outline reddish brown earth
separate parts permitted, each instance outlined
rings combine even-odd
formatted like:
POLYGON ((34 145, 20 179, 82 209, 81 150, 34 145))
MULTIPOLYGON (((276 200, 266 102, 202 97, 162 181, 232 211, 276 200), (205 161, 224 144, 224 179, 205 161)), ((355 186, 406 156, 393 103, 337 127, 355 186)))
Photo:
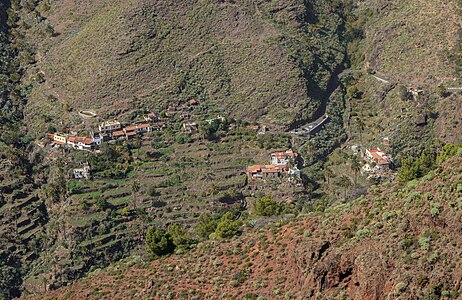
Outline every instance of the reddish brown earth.
POLYGON ((405 188, 390 184, 377 187, 367 196, 351 203, 338 205, 327 212, 300 216, 283 225, 276 224, 264 229, 248 229, 243 236, 228 242, 205 242, 190 252, 159 259, 149 263, 134 259, 122 262, 70 286, 28 299, 229 299, 445 299, 458 298, 461 287, 462 240, 460 236, 462 213, 462 156, 456 156, 418 182, 411 182, 405 188))

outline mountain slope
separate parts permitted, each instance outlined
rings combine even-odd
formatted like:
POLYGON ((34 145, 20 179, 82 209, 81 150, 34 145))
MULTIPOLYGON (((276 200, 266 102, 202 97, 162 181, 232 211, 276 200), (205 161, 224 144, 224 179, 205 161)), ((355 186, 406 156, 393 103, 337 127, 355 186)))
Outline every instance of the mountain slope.
MULTIPOLYGON (((43 14, 55 32, 41 40, 33 40, 37 45, 38 68, 44 75, 46 82, 32 90, 28 114, 32 119, 37 111, 68 123, 66 109, 92 109, 104 111, 114 111, 129 108, 165 109, 168 105, 185 99, 196 98, 214 107, 220 107, 233 116, 250 120, 261 119, 285 125, 291 123, 300 114, 307 118, 320 106, 321 95, 333 70, 344 61, 345 46, 341 39, 341 11, 329 10, 333 13, 328 16, 324 13, 328 4, 324 1, 314 3, 298 0, 271 3, 264 1, 183 1, 179 4, 170 1, 140 0, 114 2, 106 1, 86 2, 66 0, 53 3, 43 14), (57 102, 50 101, 49 94, 57 98, 57 102)), ((36 119, 37 128, 44 126, 36 119)))
POLYGON ((462 156, 459 154, 419 181, 410 182, 404 187, 389 184, 373 190, 369 196, 334 207, 321 214, 301 216, 285 225, 262 230, 251 230, 242 237, 226 243, 208 242, 200 245, 189 253, 159 259, 150 263, 134 258, 115 265, 75 284, 37 298, 44 299, 73 299, 80 298, 99 299, 154 298, 158 299, 175 298, 220 299, 233 297, 251 299, 262 297, 269 299, 293 298, 298 299, 332 299, 337 297, 355 299, 424 299, 457 298, 462 288, 460 280, 460 255, 459 221, 462 216, 462 156))

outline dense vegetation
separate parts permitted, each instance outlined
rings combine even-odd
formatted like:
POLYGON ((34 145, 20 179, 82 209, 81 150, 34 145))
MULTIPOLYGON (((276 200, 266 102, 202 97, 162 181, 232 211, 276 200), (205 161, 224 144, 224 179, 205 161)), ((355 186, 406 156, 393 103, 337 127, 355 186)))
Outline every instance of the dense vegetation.
POLYGON ((402 183, 406 183, 411 180, 423 177, 442 163, 453 156, 462 151, 462 146, 450 144, 447 144, 441 147, 435 146, 424 149, 420 155, 415 158, 411 157, 403 159, 401 167, 399 169, 398 176, 398 180, 402 183))

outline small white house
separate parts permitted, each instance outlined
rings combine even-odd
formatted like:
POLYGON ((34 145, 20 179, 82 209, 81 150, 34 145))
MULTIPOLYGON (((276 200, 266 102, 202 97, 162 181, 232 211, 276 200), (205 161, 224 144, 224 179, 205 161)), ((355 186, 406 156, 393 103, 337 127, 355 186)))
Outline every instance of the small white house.
POLYGON ((291 160, 295 162, 296 158, 298 157, 298 153, 294 152, 292 149, 288 149, 288 150, 280 152, 277 152, 271 153, 271 164, 274 165, 287 165, 290 161, 291 160))
POLYGON ((73 175, 75 179, 89 179, 91 176, 91 169, 88 163, 83 163, 82 165, 81 163, 81 168, 77 168, 73 170, 73 175))

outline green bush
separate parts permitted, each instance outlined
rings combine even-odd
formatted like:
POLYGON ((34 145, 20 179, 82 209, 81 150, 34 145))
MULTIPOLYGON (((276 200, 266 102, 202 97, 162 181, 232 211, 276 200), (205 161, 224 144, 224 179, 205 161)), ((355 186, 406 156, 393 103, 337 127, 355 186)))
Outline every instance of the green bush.
POLYGON ((231 212, 227 212, 221 217, 214 234, 216 238, 221 239, 226 239, 240 234, 241 233, 240 228, 242 226, 242 222, 239 220, 235 220, 235 215, 231 212))
POLYGON ((178 249, 185 249, 190 248, 191 245, 195 242, 186 228, 181 224, 177 223, 178 224, 173 224, 168 227, 167 233, 171 239, 174 246, 178 249))
POLYGON ((183 144, 190 143, 192 140, 191 136, 184 134, 180 134, 175 137, 175 141, 180 144, 183 144))
POLYGON ((172 238, 169 233, 163 230, 154 228, 155 227, 149 227, 146 237, 146 245, 148 249, 148 252, 152 257, 156 257, 172 253, 174 250, 175 246, 173 242, 172 238))
POLYGON ((217 228, 218 222, 216 219, 209 215, 205 214, 201 214, 198 221, 199 221, 196 227, 195 226, 195 231, 198 236, 204 239, 208 239, 210 235, 215 232, 216 228, 217 228))
POLYGON ((260 198, 256 201, 254 208, 254 211, 256 215, 264 216, 268 216, 279 215, 283 213, 285 209, 284 205, 279 203, 272 198, 267 196, 260 198))

